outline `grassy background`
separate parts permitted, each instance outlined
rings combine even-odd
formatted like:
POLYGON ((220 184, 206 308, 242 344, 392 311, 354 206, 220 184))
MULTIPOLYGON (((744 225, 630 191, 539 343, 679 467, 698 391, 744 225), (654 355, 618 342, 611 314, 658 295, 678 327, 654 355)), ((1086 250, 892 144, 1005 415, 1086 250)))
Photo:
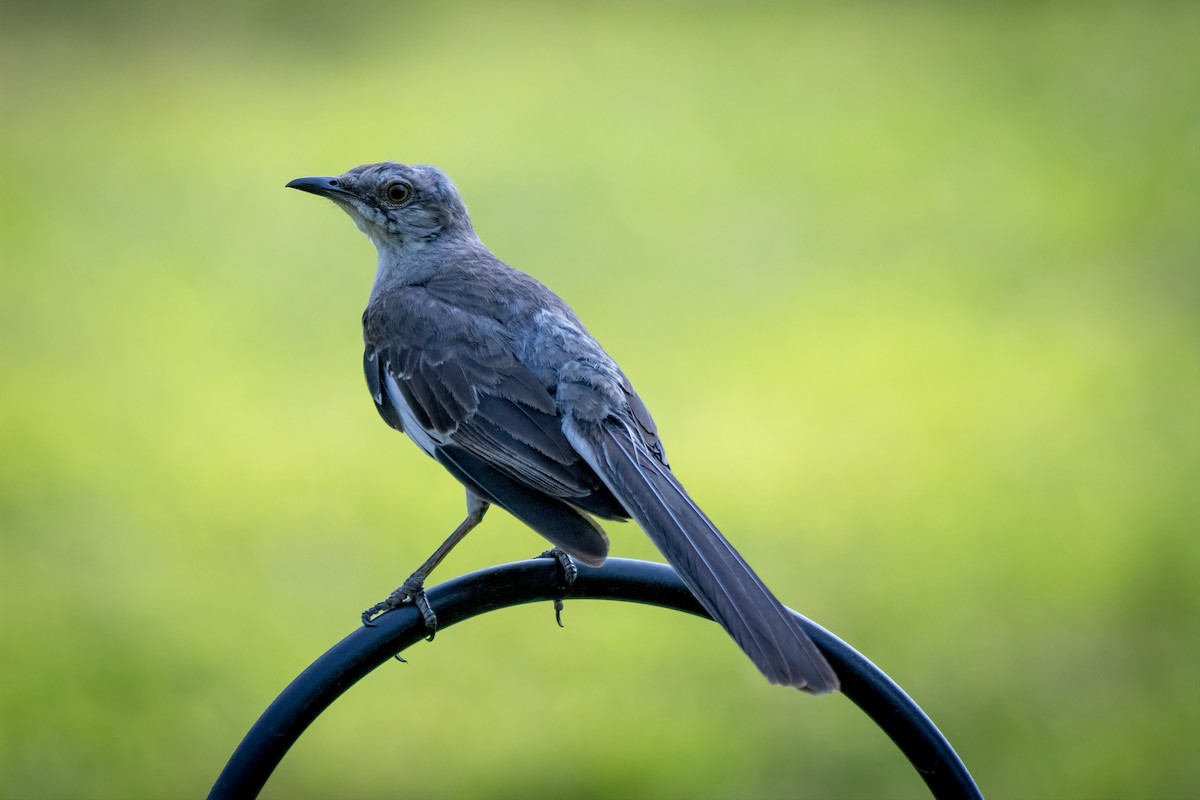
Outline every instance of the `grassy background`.
MULTIPOLYGON (((422 560, 462 514, 458 485, 376 418, 361 378, 359 317, 373 271, 373 248, 332 205, 281 188, 288 179, 387 158, 441 164, 463 189, 485 242, 566 296, 632 377, 657 417, 676 471, 783 599, 836 631, 891 673, 942 726, 990 798, 1196 797, 1199 793, 1200 320, 1200 63, 1196 4, 834 6, 227 3, 198 6, 9 3, 0 32, 0 260, 0 795, 16 798, 169 798, 203 795, 244 732, 281 687, 422 560)), ((575 602, 557 630, 549 606, 514 610, 462 625, 363 681, 306 733, 267 787, 266 797, 925 797, 923 784, 865 718, 843 699, 816 700, 766 685, 715 626, 653 609, 575 602)), ((537 553, 543 542, 499 512, 444 565, 438 578, 537 553)), ((612 526, 616 555, 655 557, 636 528, 612 526)))

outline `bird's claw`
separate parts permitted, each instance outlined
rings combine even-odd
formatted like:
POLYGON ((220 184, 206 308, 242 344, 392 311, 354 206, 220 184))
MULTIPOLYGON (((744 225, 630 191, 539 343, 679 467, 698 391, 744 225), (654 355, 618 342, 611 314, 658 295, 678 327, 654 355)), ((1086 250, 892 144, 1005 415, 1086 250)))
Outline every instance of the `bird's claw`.
POLYGON ((374 605, 362 612, 361 619, 363 626, 370 627, 374 625, 374 620, 378 615, 391 608, 385 601, 374 604, 374 605))
POLYGON ((428 601, 425 591, 423 588, 417 590, 412 594, 410 599, 422 616, 426 627, 429 633, 425 640, 432 641, 436 633, 438 624, 436 615, 428 601))
POLYGON ((554 558, 559 565, 562 576, 562 587, 563 596, 554 600, 553 606, 555 613, 556 622, 560 628, 564 627, 561 616, 564 607, 563 599, 568 593, 578 576, 578 568, 569 555, 556 547, 539 554, 538 558, 554 558))
POLYGON ((427 640, 432 641, 436 633, 438 623, 437 618, 427 598, 422 581, 410 579, 403 584, 389 595, 387 599, 376 604, 364 611, 361 618, 364 626, 371 626, 376 618, 381 614, 407 603, 414 605, 422 617, 429 634, 427 640))

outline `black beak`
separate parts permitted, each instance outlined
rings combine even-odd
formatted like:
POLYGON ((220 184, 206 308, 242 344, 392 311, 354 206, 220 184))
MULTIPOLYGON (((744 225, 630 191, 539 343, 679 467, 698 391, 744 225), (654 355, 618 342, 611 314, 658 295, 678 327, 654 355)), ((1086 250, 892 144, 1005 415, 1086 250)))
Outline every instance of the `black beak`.
POLYGON ((302 177, 287 183, 285 188, 292 188, 326 197, 331 197, 337 195, 349 195, 348 191, 342 186, 337 178, 327 177, 302 177))

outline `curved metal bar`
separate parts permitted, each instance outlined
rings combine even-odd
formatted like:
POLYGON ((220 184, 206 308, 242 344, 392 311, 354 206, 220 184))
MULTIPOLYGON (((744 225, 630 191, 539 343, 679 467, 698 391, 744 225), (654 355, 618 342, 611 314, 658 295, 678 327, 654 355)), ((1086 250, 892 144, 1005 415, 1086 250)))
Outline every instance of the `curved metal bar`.
MULTIPOLYGON (((394 655, 426 637, 422 616, 409 604, 379 616, 372 626, 358 628, 305 669, 262 714, 233 754, 209 794, 209 800, 256 797, 284 755, 316 717, 361 678, 394 655)), ((983 800, 965 765, 929 718, 885 673, 833 634, 802 617, 805 628, 841 678, 842 692, 857 705, 890 737, 917 770, 935 798, 983 800)), ((426 596, 438 615, 440 631, 466 619, 498 609, 526 603, 563 598, 562 572, 555 560, 542 558, 502 565, 461 576, 429 589, 426 596)), ((619 600, 653 605, 708 617, 669 565, 611 557, 602 568, 581 567, 569 594, 570 599, 619 600)))

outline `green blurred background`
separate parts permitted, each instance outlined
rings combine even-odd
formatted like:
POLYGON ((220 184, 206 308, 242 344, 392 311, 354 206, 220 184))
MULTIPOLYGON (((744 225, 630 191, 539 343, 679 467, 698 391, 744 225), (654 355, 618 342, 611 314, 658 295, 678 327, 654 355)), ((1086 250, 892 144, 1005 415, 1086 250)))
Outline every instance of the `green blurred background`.
MULTIPOLYGON (((1200 12, 1195 4, 497 5, 224 1, 208 5, 8 3, 0 29, 3 99, 0 133, 0 793, 11 798, 175 798, 203 796, 247 728, 280 689, 414 568, 462 516, 459 486, 376 417, 361 376, 359 317, 373 273, 374 249, 330 203, 282 189, 288 179, 385 159, 440 164, 463 190, 485 242, 568 298, 633 379, 657 417, 677 473, 783 599, 845 637, 895 677, 936 720, 991 798, 1197 797, 1200 738, 1200 280, 1200 12)), ((771 688, 713 624, 641 606, 572 602, 559 631, 548 604, 495 614, 452 629, 364 680, 309 730, 270 782, 265 797, 723 798, 927 796, 915 772, 851 703, 771 688)), ((434 577, 537 554, 545 543, 499 512, 434 577)), ((634 526, 611 526, 615 555, 657 557, 634 526)))

